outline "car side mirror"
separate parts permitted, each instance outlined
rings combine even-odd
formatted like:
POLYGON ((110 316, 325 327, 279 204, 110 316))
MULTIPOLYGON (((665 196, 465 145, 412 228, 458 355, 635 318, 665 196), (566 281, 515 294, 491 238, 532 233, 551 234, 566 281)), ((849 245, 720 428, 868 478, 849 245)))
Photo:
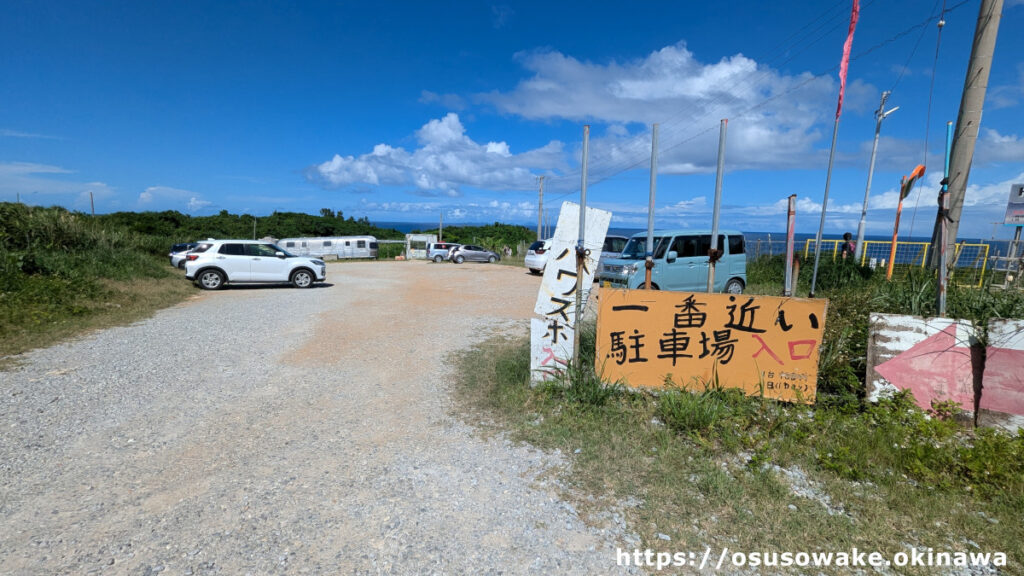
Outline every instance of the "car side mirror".
POLYGON ((279 258, 285 258, 285 253, 280 251, 278 251, 274 254, 279 258))
POLYGON ((667 254, 666 258, 666 262, 668 263, 672 263, 676 261, 678 257, 678 253, 675 251, 669 251, 667 254))

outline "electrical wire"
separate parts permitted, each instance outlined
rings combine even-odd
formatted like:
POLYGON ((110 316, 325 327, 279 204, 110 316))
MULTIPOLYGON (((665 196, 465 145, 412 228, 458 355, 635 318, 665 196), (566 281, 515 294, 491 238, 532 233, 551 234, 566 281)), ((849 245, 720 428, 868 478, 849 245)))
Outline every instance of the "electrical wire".
MULTIPOLYGON (((926 120, 923 164, 927 166, 928 160, 928 153, 930 134, 931 114, 936 73, 941 44, 942 30, 945 24, 945 15, 946 11, 945 0, 943 0, 943 7, 938 24, 938 31, 936 41, 936 47, 932 67, 927 109, 926 120)), ((918 189, 911 218, 911 223, 909 235, 913 237, 914 228, 916 220, 916 214, 918 209, 923 188, 920 182, 916 184, 918 189)), ((968 0, 965 0, 956 6, 958 7, 968 0)))
MULTIPOLYGON (((708 104, 718 104, 707 113, 713 114, 726 108, 723 100, 727 94, 733 98, 751 91, 760 79, 772 74, 774 68, 781 67, 819 42, 833 31, 845 23, 845 13, 846 0, 839 0, 811 21, 793 33, 775 47, 768 57, 758 73, 744 77, 734 84, 723 86, 720 90, 721 95, 710 100, 708 104), (789 47, 789 41, 795 38, 794 45, 789 47), (816 34, 818 36, 807 42, 808 38, 816 34), (836 11, 840 6, 845 9, 836 11), (788 54, 788 58, 780 59, 788 54)), ((666 140, 671 142, 673 133, 688 133, 690 128, 700 121, 696 119, 690 119, 687 125, 678 130, 673 129, 688 120, 687 111, 683 110, 659 122, 661 133, 666 135, 666 140)), ((595 184, 642 165, 648 161, 639 153, 636 160, 618 161, 595 173, 595 184)), ((644 131, 623 142, 617 149, 626 150, 633 148, 646 149, 649 132, 644 131)), ((556 188, 559 181, 578 179, 582 176, 578 170, 562 175, 552 175, 556 188)), ((609 155, 602 156, 600 152, 592 157, 591 163, 599 167, 603 162, 613 160, 609 155)), ((710 127, 686 138, 685 142, 705 133, 714 128, 710 127)), ((578 188, 557 197, 567 196, 579 191, 578 188)), ((876 0, 869 0, 868 6, 876 0)))
MULTIPOLYGON (((906 62, 909 64, 929 24, 936 21, 934 12, 928 18, 905 29, 877 44, 852 56, 849 60, 852 62, 864 57, 887 45, 899 40, 918 29, 923 30, 906 62)), ((661 148, 659 152, 668 152, 700 137, 714 130, 719 124, 710 124, 694 132, 690 131, 700 120, 691 120, 683 130, 677 130, 662 140, 671 143, 661 148)), ((764 99, 739 112, 736 118, 746 117, 753 112, 782 97, 791 94, 823 76, 830 74, 840 68, 837 64, 785 90, 764 99)), ((636 160, 621 162, 598 172, 595 178, 590 181, 590 185, 596 185, 648 163, 649 157, 637 155, 636 160)), ((795 53, 790 50, 790 56, 777 65, 784 65, 822 39, 844 22, 840 21, 837 25, 832 26, 795 53)), ((750 75, 735 85, 747 84, 748 89, 757 83, 753 81, 772 72, 771 67, 767 65, 757 74, 750 75)), ((645 131, 637 135, 625 143, 620 149, 634 147, 633 142, 646 142, 649 132, 645 131)), ((939 15, 940 19, 972 0, 964 0, 946 9, 944 0, 942 10, 939 15)), ((552 177, 556 181, 565 181, 571 178, 579 179, 582 174, 578 171, 552 177)), ((557 200, 580 192, 579 186, 562 194, 552 196, 551 200, 557 200)), ((677 113, 668 123, 670 126, 682 123, 677 113)), ((722 96, 710 101, 719 104, 714 110, 723 109, 722 96)), ((801 38, 805 39, 812 33, 820 30, 826 24, 822 23, 801 38)), ((898 85, 906 69, 906 64, 892 87, 898 85)), ((816 18, 811 24, 823 19, 824 15, 834 9, 830 7, 826 12, 816 18)), ((934 78, 929 95, 929 111, 933 96, 934 78)), ((865 9, 875 2, 871 0, 864 5, 865 9)), ((731 90, 723 90, 723 93, 736 94, 731 90)), ((799 33, 790 34, 790 39, 799 33)), ((938 55, 938 45, 936 51, 936 62, 938 55)), ((598 165, 600 159, 592 163, 598 165)), ((933 76, 935 68, 933 64, 933 76)))

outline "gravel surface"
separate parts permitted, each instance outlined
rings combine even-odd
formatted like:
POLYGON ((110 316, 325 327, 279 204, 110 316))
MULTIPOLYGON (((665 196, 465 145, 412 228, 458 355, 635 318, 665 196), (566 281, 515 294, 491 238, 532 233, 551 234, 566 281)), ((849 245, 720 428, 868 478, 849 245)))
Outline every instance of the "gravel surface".
POLYGON ((204 294, 138 324, 104 331, 68 343, 26 354, 19 366, 0 373, 0 574, 593 574, 632 573, 615 565, 615 546, 634 548, 619 511, 608 510, 603 525, 584 524, 556 479, 568 466, 562 456, 515 445, 500 437, 483 438, 453 413, 448 388, 448 355, 498 332, 526 333, 540 279, 514 266, 370 262, 332 264, 328 271, 329 284, 312 289, 240 288, 204 294))

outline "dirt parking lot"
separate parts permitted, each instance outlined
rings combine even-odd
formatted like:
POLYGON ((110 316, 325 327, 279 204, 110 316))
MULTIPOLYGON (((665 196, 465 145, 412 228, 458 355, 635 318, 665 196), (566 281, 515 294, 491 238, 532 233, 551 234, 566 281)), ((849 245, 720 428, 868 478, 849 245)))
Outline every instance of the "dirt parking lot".
POLYGON ((331 263, 326 284, 309 290, 245 287, 204 294, 138 324, 104 331, 27 355, 22 363, 0 375, 0 574, 617 574, 614 555, 625 528, 618 522, 588 526, 565 499, 557 478, 567 465, 559 454, 547 454, 497 438, 482 438, 453 411, 449 390, 451 367, 445 360, 491 336, 526 334, 540 279, 515 266, 402 262, 331 263))

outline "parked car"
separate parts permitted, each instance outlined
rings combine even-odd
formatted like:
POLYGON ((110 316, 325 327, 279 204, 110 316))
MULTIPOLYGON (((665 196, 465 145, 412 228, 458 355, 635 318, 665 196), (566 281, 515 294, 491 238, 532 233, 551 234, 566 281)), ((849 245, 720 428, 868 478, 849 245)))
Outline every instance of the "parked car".
POLYGON ((448 259, 451 250, 461 245, 460 244, 439 242, 437 243, 427 243, 427 259, 439 263, 448 259))
POLYGON ((616 235, 606 235, 603 245, 601 254, 599 258, 595 274, 595 278, 599 276, 603 268, 603 264, 606 259, 620 257, 625 246, 628 241, 627 237, 616 235))
MULTIPOLYGON (((709 231, 675 230, 663 230, 653 232, 654 248, 652 278, 652 289, 683 291, 704 291, 707 287, 709 252, 711 244, 711 235, 709 231)), ((631 289, 641 289, 645 282, 646 232, 631 237, 619 258, 610 258, 605 261, 599 277, 601 285, 631 289)), ((741 294, 746 285, 746 265, 745 240, 742 232, 726 230, 719 232, 718 246, 721 256, 716 265, 714 291, 735 294, 741 294)))
POLYGON ((297 288, 307 288, 316 282, 326 280, 326 264, 320 259, 293 255, 268 242, 251 240, 210 240, 201 242, 186 257, 186 278, 193 281, 202 289, 217 290, 228 284, 255 283, 290 283, 297 288))
POLYGON ((500 257, 497 253, 478 246, 470 245, 460 245, 451 249, 448 259, 457 264, 461 264, 465 261, 492 262, 498 261, 500 257))
POLYGON ((544 270, 552 242, 551 238, 546 240, 537 240, 530 245, 524 260, 525 265, 532 274, 542 274, 544 270))
POLYGON ((169 251, 170 264, 174 267, 184 269, 184 259, 186 254, 193 249, 197 247, 198 243, 184 243, 174 244, 169 251))

